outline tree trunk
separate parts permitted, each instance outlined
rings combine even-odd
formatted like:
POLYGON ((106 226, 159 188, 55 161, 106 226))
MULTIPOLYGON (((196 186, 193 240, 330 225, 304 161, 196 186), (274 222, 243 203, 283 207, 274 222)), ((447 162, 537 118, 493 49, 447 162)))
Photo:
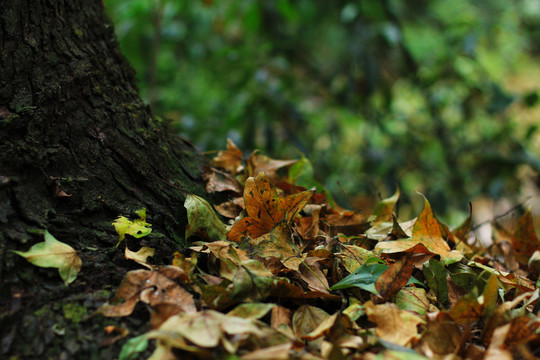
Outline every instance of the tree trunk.
MULTIPOLYGON (((185 212, 183 205, 186 193, 205 194, 201 173, 206 162, 190 143, 168 132, 164 122, 153 115, 139 97, 134 81, 134 71, 120 53, 111 23, 105 16, 101 0, 0 0, 0 280, 0 325, 2 332, 0 356, 19 355, 23 358, 106 358, 115 353, 99 342, 104 336, 103 325, 115 321, 84 317, 98 307, 118 285, 130 265, 123 257, 123 249, 115 247, 118 239, 111 224, 118 215, 132 216, 137 209, 146 208, 153 231, 148 237, 129 244, 135 249, 142 244, 153 246, 157 250, 156 261, 168 262, 184 242, 185 212), (31 265, 10 250, 26 251, 35 243, 43 241, 42 229, 46 229, 59 240, 75 248, 84 262, 76 282, 66 287, 55 269, 43 269, 31 265)), ((139 325, 117 322, 117 326, 132 327, 139 325)))

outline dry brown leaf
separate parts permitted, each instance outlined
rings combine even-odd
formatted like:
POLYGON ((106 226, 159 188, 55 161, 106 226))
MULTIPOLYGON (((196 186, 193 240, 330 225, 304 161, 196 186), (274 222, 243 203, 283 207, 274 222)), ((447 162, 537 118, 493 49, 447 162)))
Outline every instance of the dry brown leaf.
POLYGON ((389 342, 403 346, 408 345, 417 335, 417 326, 425 321, 415 314, 399 308, 394 303, 388 303, 375 305, 370 301, 365 304, 367 316, 369 320, 376 324, 375 332, 378 337, 389 342))
POLYGON ((540 242, 537 237, 534 227, 532 214, 529 208, 519 220, 515 231, 512 235, 511 242, 516 259, 522 264, 526 265, 529 259, 536 250, 540 250, 540 242))
POLYGON ((155 271, 141 270, 137 270, 128 272, 123 281, 113 302, 124 301, 116 304, 106 304, 99 309, 100 313, 108 317, 118 317, 127 316, 131 314, 137 302, 141 301, 146 303, 153 307, 164 304, 167 304, 176 307, 177 312, 196 312, 196 306, 192 295, 175 282, 175 280, 189 281, 183 270, 177 267, 171 266, 167 266, 155 271))
POLYGON ((242 170, 243 155, 241 150, 235 145, 231 139, 228 139, 227 142, 226 150, 222 151, 219 151, 217 156, 212 160, 214 166, 222 168, 226 170, 234 176, 237 173, 242 170))
POLYGON ((301 338, 307 335, 313 331, 323 322, 331 316, 328 313, 321 309, 317 307, 306 305, 302 305, 295 311, 292 319, 293 329, 297 337, 301 338))
POLYGON ((379 295, 376 299, 376 303, 384 302, 390 299, 402 288, 406 285, 410 278, 414 269, 415 261, 413 253, 408 253, 397 262, 391 265, 376 281, 375 286, 379 295))
POLYGON ((246 182, 244 192, 244 199, 246 210, 248 216, 237 222, 227 234, 229 240, 239 242, 248 237, 254 239, 270 232, 276 225, 282 221, 289 225, 306 204, 314 191, 308 191, 297 194, 284 197, 279 196, 276 189, 265 174, 261 173, 255 178, 249 178, 246 182))
POLYGON ((284 167, 290 166, 297 162, 297 160, 275 160, 268 157, 260 154, 258 150, 255 150, 250 156, 247 160, 249 176, 254 177, 258 176, 261 173, 265 173, 270 179, 278 178, 276 171, 284 167))
POLYGON ((436 356, 444 357, 443 356, 455 353, 460 349, 462 335, 459 326, 451 319, 449 315, 441 312, 428 314, 426 317, 426 328, 422 334, 420 341, 416 348, 422 352, 426 356, 433 358, 436 356))
POLYGON ((242 194, 242 185, 235 178, 224 172, 214 168, 207 168, 204 173, 203 177, 206 183, 206 191, 209 193, 223 192, 228 191, 232 192, 236 194, 242 194))

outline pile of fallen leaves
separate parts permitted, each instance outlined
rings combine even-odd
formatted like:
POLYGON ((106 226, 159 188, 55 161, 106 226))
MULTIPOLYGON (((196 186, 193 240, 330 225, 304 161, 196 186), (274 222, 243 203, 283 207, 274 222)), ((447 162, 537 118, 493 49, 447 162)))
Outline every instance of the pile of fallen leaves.
MULTIPOLYGON (((154 252, 144 247, 135 252, 125 248, 126 257, 146 267, 127 274, 114 300, 99 310, 105 316, 130 316, 138 302, 146 303, 151 314, 151 331, 126 341, 119 359, 134 359, 152 343, 155 349, 150 359, 372 359, 492 359, 533 358, 540 347, 537 313, 540 307, 537 285, 540 244, 533 228, 531 212, 525 211, 510 231, 494 223, 493 245, 486 249, 475 245, 470 216, 462 226, 452 230, 437 220, 427 199, 417 218, 401 223, 394 214, 399 192, 379 203, 372 215, 367 216, 339 208, 317 183, 311 191, 297 185, 298 180, 313 177, 308 160, 292 161, 274 160, 255 152, 245 159, 241 151, 229 140, 228 147, 213 159, 214 167, 206 173, 207 191, 221 193, 227 201, 213 206, 200 197, 189 195, 185 202, 189 224, 185 236, 194 242, 184 253, 176 253, 172 264, 165 266, 151 265, 147 260, 154 252)), ((141 237, 151 232, 142 210, 134 222, 121 216, 114 224, 121 240, 127 235, 141 237)))

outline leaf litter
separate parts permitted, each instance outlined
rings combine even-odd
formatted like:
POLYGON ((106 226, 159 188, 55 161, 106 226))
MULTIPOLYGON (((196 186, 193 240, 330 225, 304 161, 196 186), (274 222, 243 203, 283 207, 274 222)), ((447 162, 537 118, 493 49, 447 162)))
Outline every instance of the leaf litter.
MULTIPOLYGON (((296 180, 311 177, 313 170, 304 157, 299 162, 274 160, 254 151, 247 159, 230 139, 226 149, 218 153, 205 177, 208 192, 220 192, 223 203, 212 205, 201 198, 189 194, 185 204, 189 216, 187 234, 193 244, 190 248, 175 254, 172 264, 152 265, 147 262, 153 252, 145 247, 134 253, 126 248, 126 257, 149 269, 129 271, 112 303, 104 305, 99 312, 106 316, 130 316, 138 302, 146 304, 150 312, 151 331, 126 341, 119 359, 135 359, 153 343, 155 349, 150 359, 397 359, 533 359, 540 354, 539 290, 537 285, 540 247, 530 211, 526 211, 511 230, 494 223, 494 244, 486 249, 466 241, 472 236, 470 215, 462 226, 452 230, 438 220, 426 197, 423 209, 416 219, 399 222, 395 214, 400 191, 381 201, 370 216, 339 208, 314 179, 308 180, 314 187, 308 190, 296 184, 296 180)), ((126 233, 136 237, 149 232, 150 226, 142 215, 140 220, 131 221, 120 218, 115 223, 121 242, 126 233)))

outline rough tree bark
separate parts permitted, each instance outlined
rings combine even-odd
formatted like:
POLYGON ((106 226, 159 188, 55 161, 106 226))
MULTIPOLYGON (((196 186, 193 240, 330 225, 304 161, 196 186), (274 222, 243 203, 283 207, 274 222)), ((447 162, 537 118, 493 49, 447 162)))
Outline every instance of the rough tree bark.
MULTIPOLYGON (((205 192, 201 175, 205 161, 190 143, 169 133, 161 120, 153 115, 139 97, 134 81, 134 71, 120 53, 111 22, 105 17, 102 0, 0 0, 0 288, 0 326, 2 333, 0 356, 19 355, 24 358, 106 358, 118 352, 102 346, 103 326, 114 321, 86 317, 114 290, 129 267, 116 243, 118 239, 110 223, 119 215, 130 215, 144 206, 154 230, 142 243, 157 248, 157 257, 165 261, 182 245, 185 228, 184 196, 188 192, 201 195, 205 192), (43 241, 42 229, 78 250, 84 265, 76 281, 66 288, 55 269, 43 269, 32 266, 9 250, 27 250, 35 243, 43 241)), ((115 322, 136 332, 137 324, 115 322)))

